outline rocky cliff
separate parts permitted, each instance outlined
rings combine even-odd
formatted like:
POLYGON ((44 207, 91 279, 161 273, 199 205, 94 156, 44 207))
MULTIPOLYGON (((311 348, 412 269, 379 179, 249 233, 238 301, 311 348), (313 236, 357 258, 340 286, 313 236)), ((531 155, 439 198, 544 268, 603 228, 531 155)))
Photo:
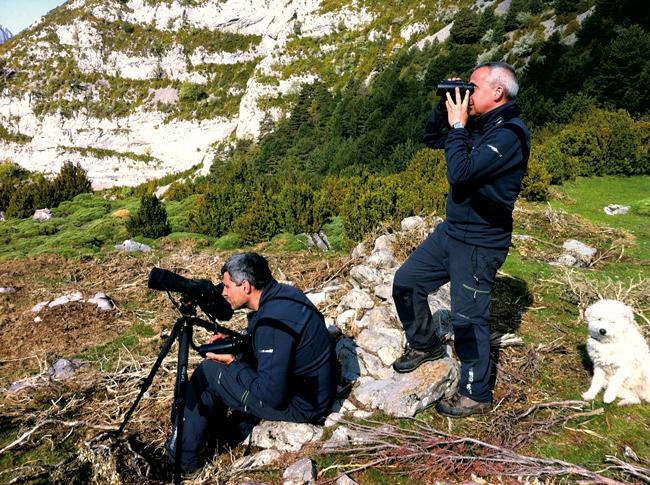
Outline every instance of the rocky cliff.
POLYGON ((5 28, 1 25, 0 26, 0 44, 1 44, 9 40, 13 35, 12 33, 9 29, 5 28))
MULTIPOLYGON (((136 185, 148 179, 197 167, 206 170, 221 150, 238 138, 257 139, 264 127, 286 114, 302 85, 319 80, 331 89, 343 88, 351 79, 370 81, 378 70, 400 49, 443 41, 449 36, 451 22, 459 7, 457 2, 438 0, 434 6, 411 0, 395 4, 353 0, 70 0, 0 47, 0 161, 11 160, 28 169, 55 174, 65 161, 82 164, 97 188, 136 185)), ((512 49, 536 36, 545 39, 555 27, 554 19, 549 16, 544 32, 511 33, 507 40, 512 49)), ((501 15, 509 0, 500 2, 479 0, 471 7, 476 10, 492 9, 501 15)), ((499 44, 486 46, 478 61, 496 51, 499 44)))

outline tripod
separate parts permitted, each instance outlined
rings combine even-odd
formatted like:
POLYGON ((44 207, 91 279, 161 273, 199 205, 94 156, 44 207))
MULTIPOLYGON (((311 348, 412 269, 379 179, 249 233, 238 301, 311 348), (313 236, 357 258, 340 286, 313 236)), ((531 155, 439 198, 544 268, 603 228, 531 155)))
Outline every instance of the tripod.
POLYGON ((178 338, 179 343, 177 361, 177 371, 174 392, 174 429, 176 434, 174 460, 174 484, 178 485, 181 481, 181 465, 185 404, 185 398, 188 379, 187 373, 189 352, 189 346, 198 351, 198 347, 194 344, 192 338, 194 326, 199 326, 215 333, 221 332, 233 336, 239 334, 214 322, 210 322, 196 318, 196 308, 194 303, 183 298, 179 306, 172 298, 172 300, 181 314, 175 323, 147 377, 143 381, 141 389, 139 394, 126 414, 124 419, 116 434, 118 435, 122 433, 140 401, 152 383, 155 375, 172 346, 178 338))

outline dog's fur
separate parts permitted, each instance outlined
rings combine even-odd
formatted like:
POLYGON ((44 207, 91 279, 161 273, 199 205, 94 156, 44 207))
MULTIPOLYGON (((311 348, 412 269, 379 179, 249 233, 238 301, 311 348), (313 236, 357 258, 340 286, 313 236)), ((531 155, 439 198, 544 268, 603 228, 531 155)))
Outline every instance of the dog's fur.
POLYGON ((650 402, 650 350, 634 319, 634 314, 630 307, 617 300, 600 300, 587 308, 585 315, 589 329, 589 337, 587 343, 587 350, 594 366, 594 370, 591 386, 582 396, 585 400, 593 400, 601 389, 605 388, 603 399, 605 403, 612 403, 617 397, 621 398, 619 405, 635 404, 643 401, 650 402))

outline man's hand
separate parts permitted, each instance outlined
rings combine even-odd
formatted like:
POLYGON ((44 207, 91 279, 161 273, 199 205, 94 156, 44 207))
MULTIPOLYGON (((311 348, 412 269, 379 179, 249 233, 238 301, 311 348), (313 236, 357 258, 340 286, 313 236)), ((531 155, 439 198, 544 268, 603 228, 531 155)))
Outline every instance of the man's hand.
POLYGON ((458 87, 455 88, 455 102, 449 93, 446 94, 446 100, 445 104, 447 109, 448 119, 449 126, 453 126, 455 123, 460 122, 464 125, 467 125, 469 100, 470 95, 469 90, 466 91, 463 98, 461 99, 460 91, 458 87))
MULTIPOLYGON (((228 365, 236 360, 234 355, 230 354, 215 354, 211 352, 206 353, 206 358, 228 365)), ((207 339, 206 343, 212 343, 216 341, 227 337, 227 335, 222 333, 217 333, 207 339)))

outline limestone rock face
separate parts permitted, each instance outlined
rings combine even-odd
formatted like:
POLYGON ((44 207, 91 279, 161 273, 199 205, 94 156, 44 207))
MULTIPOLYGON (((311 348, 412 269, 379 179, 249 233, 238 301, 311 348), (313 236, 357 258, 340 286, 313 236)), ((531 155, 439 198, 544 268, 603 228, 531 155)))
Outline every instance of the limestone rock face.
POLYGON ((0 160, 9 159, 30 170, 51 174, 58 172, 65 161, 80 164, 87 172, 95 190, 115 186, 133 186, 169 173, 184 171, 202 163, 205 172, 216 155, 215 146, 232 137, 257 139, 264 119, 278 120, 284 113, 277 107, 261 107, 261 101, 297 92, 303 84, 316 82, 318 76, 308 72, 285 76, 281 73, 282 67, 293 59, 284 48, 299 30, 301 37, 320 38, 342 29, 353 31, 362 29, 373 20, 373 15, 358 5, 346 6, 323 13, 320 0, 211 0, 154 2, 142 0, 96 2, 87 0, 76 0, 63 6, 70 12, 69 21, 63 15, 49 23, 42 18, 17 42, 17 49, 25 54, 22 68, 38 79, 40 66, 62 69, 62 62, 71 65, 83 74, 104 77, 95 83, 89 82, 64 95, 68 101, 79 101, 80 108, 70 113, 40 113, 37 108, 38 89, 21 88, 21 92, 7 88, 0 92, 0 123, 11 133, 32 137, 25 144, 0 139, 0 160), (146 104, 123 116, 97 118, 83 107, 86 101, 101 102, 104 95, 100 87, 112 78, 136 82, 159 80, 198 84, 208 84, 212 66, 246 65, 253 64, 253 70, 244 87, 235 86, 227 92, 240 98, 238 113, 202 120, 182 119, 167 119, 165 113, 158 111, 160 97, 155 93, 146 104), (117 28, 151 29, 155 35, 173 35, 193 29, 258 37, 259 41, 239 50, 225 47, 223 51, 209 49, 202 45, 188 49, 173 40, 160 50, 138 45, 114 48, 107 44, 106 33, 99 30, 103 24, 118 24, 117 28))

